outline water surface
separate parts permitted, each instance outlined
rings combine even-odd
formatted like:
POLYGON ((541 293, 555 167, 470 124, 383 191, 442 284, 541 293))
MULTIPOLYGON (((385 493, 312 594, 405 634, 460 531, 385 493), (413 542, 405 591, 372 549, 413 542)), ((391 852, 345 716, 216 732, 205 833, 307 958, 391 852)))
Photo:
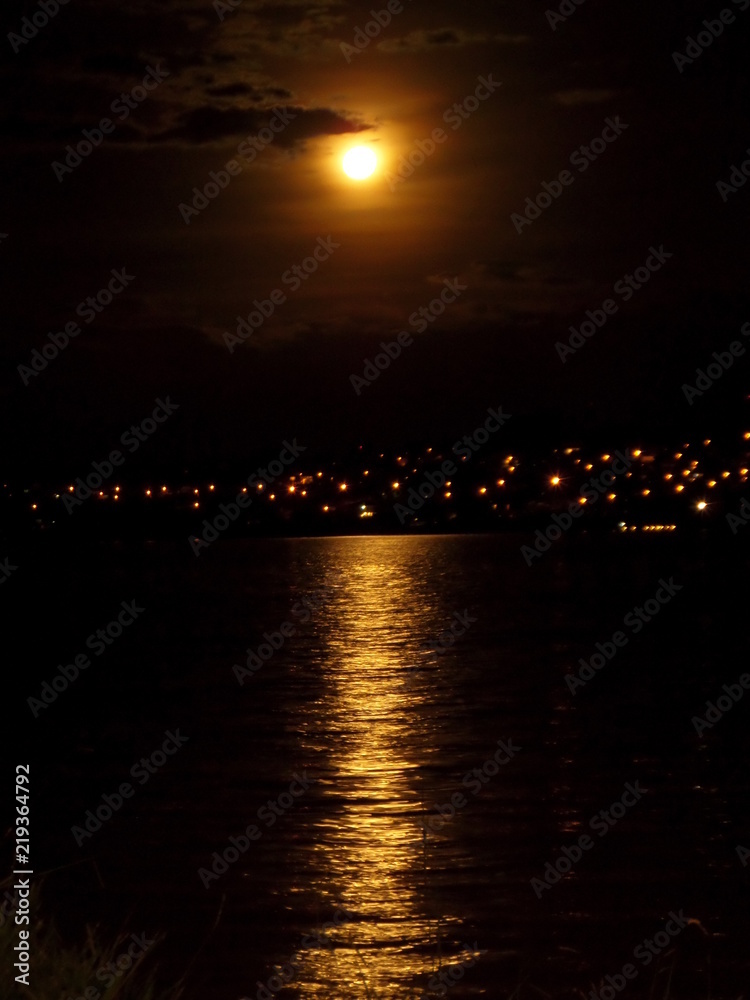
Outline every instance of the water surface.
POLYGON ((50 897, 75 923, 97 919, 114 928, 167 932, 160 965, 172 977, 189 968, 190 997, 223 1000, 269 995, 259 987, 294 960, 294 976, 281 997, 404 997, 424 991, 437 969, 465 970, 451 997, 525 995, 574 996, 620 971, 640 942, 661 930, 673 909, 701 922, 686 929, 626 987, 630 997, 664 989, 670 971, 680 996, 737 996, 747 973, 741 942, 748 929, 748 878, 734 850, 749 845, 747 704, 741 703, 699 738, 690 719, 746 669, 745 594, 727 570, 747 568, 739 552, 682 551, 678 539, 561 542, 531 569, 518 550, 529 539, 505 535, 226 541, 200 556, 163 544, 104 547, 81 557, 62 602, 70 641, 47 656, 47 673, 124 599, 136 598, 147 611, 37 723, 47 748, 39 794, 49 822, 40 836, 51 867, 81 861, 50 880, 50 897), (81 849, 69 830, 177 727, 189 739, 81 849), (682 589, 628 644, 574 696, 564 679, 670 576, 682 589), (551 889, 535 894, 530 881, 590 828, 591 818, 621 799, 628 781, 648 790, 551 889), (197 873, 253 823, 261 837, 207 889, 197 873), (295 631, 241 686, 233 669, 286 622, 295 631), (479 786, 467 776, 492 758, 500 742, 520 749, 479 786), (429 648, 457 621, 464 633, 439 653, 429 648), (314 938, 339 907, 347 914, 326 938, 314 938), (298 798, 288 793, 296 773, 310 785, 298 798), (266 803, 280 798, 290 806, 274 817, 266 803), (445 806, 457 792, 464 798, 453 818, 445 806), (316 609, 301 613, 303 597, 316 609))

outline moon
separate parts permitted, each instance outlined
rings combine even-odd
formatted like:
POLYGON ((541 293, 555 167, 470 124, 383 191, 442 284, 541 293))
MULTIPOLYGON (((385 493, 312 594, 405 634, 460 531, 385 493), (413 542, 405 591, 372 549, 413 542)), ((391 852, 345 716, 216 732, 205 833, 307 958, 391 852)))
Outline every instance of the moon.
POLYGON ((344 157, 342 166, 345 173, 351 178, 357 180, 365 179, 373 173, 377 165, 377 158, 374 152, 370 147, 364 146, 358 146, 349 150, 344 157))

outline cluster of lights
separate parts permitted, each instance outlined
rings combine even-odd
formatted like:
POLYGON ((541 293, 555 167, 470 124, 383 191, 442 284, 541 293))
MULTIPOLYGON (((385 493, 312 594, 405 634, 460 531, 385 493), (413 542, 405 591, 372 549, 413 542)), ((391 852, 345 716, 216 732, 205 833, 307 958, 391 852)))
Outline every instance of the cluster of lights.
POLYGON ((619 527, 621 532, 636 532, 639 530, 646 532, 661 532, 666 531, 668 532, 675 531, 677 527, 676 525, 665 525, 661 524, 649 525, 643 525, 639 527, 634 525, 627 526, 624 522, 620 522, 619 527))
MULTIPOLYGON (((679 450, 670 453, 665 457, 674 463, 673 468, 657 477, 672 494, 684 494, 692 510, 697 513, 710 512, 711 506, 706 499, 691 497, 691 486, 699 481, 706 497, 722 483, 746 483, 750 475, 750 468, 738 464, 735 470, 725 469, 713 474, 719 478, 708 479, 707 474, 700 470, 701 462, 698 458, 689 459, 686 453, 701 454, 689 443, 683 443, 679 450)), ((371 470, 363 469, 353 481, 345 481, 342 474, 321 471, 290 476, 285 483, 277 485, 279 498, 308 497, 307 484, 329 485, 334 494, 355 494, 371 475, 371 470)), ((640 467, 623 474, 623 479, 633 479, 634 493, 611 492, 604 495, 610 503, 632 496, 653 499, 661 494, 646 474, 646 465, 662 460, 658 452, 649 453, 638 447, 624 449, 633 462, 637 461, 640 467)), ((580 447, 571 446, 554 450, 556 454, 568 456, 571 465, 545 477, 547 488, 562 492, 570 485, 573 466, 579 466, 578 474, 590 473, 600 464, 609 466, 614 456, 609 453, 603 453, 588 460, 580 447)), ((509 485, 508 476, 518 470, 519 457, 509 454, 500 458, 500 467, 488 484, 474 486, 474 495, 488 500, 492 510, 499 510, 494 491, 509 485)), ((404 474, 391 482, 384 480, 391 487, 381 495, 398 494, 409 487, 411 475, 418 475, 420 462, 433 461, 436 456, 432 447, 426 449, 419 461, 412 455, 391 456, 390 460, 404 474)), ((142 497, 168 496, 173 499, 185 493, 191 494, 189 506, 196 510, 202 508, 201 493, 214 493, 220 488, 212 482, 197 488, 192 486, 172 487, 164 484, 138 491, 142 497)), ((120 500, 127 491, 119 485, 96 491, 95 495, 100 501, 120 500)), ((369 502, 354 509, 360 518, 369 519, 376 516, 376 509, 369 502)), ((258 493, 265 493, 270 501, 277 501, 277 493, 271 493, 268 485, 260 482, 255 485, 258 493)), ((664 531, 676 530, 674 525, 647 525, 635 530, 664 531)), ((441 497, 446 502, 457 494, 451 482, 446 482, 441 497)), ((330 503, 322 504, 318 509, 327 514, 337 509, 330 503)), ((587 502, 585 497, 578 496, 570 499, 583 506, 587 502)), ((750 430, 740 433, 745 442, 750 442, 750 430)), ((701 440, 703 447, 708 448, 713 441, 709 438, 701 440)), ((40 501, 29 504, 31 510, 38 511, 40 501)), ((67 492, 75 493, 75 486, 68 485, 67 492)), ((245 495, 249 488, 245 486, 240 489, 245 495)), ((632 525, 621 530, 634 530, 632 525)))

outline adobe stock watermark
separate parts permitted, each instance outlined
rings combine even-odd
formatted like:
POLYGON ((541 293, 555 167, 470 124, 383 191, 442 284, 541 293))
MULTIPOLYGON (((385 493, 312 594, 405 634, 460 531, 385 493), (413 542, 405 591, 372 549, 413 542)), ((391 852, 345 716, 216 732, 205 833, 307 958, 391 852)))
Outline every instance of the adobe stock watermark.
POLYGON ((21 46, 26 45, 38 35, 40 30, 46 26, 58 13, 61 7, 67 4, 70 0, 39 0, 36 11, 32 15, 23 17, 21 22, 20 33, 9 32, 7 38, 15 54, 19 53, 21 46))
MULTIPOLYGON (((433 497, 458 471, 458 467, 451 459, 445 459, 438 471, 425 473, 424 480, 416 490, 413 486, 407 493, 406 503, 395 503, 393 509, 402 525, 423 507, 426 501, 433 497)), ((487 409, 488 416, 483 425, 475 429, 473 433, 465 436, 454 444, 452 450, 457 457, 467 460, 489 441, 491 434, 497 433, 513 415, 503 413, 501 406, 496 409, 487 409)))
POLYGON ((122 93, 111 103, 110 110, 117 115, 117 123, 105 117, 93 129, 82 129, 83 138, 75 146, 68 144, 65 148, 66 155, 63 162, 56 160, 52 162, 51 168, 60 183, 96 149, 101 145, 105 138, 116 130, 118 123, 124 122, 137 107, 171 74, 162 68, 160 62, 156 69, 149 66, 141 84, 134 86, 129 93, 122 93))
POLYGON ((1 585, 8 581, 11 575, 19 569, 19 567, 11 563, 9 558, 7 557, 4 559, 0 560, 0 585, 1 585))
MULTIPOLYGON (((218 539, 221 532, 225 531, 235 521, 252 505, 253 499, 247 491, 243 490, 236 495, 234 503, 218 505, 222 513, 214 517, 211 521, 204 519, 202 526, 204 531, 200 536, 192 535, 188 537, 188 543, 196 556, 200 556, 203 548, 207 547, 218 539)), ((259 469, 248 477, 247 486, 253 488, 269 486, 283 473, 285 468, 291 465, 301 453, 306 450, 306 446, 299 446, 295 437, 291 443, 285 440, 278 459, 269 463, 268 467, 259 469)))
MULTIPOLYGON (((363 53, 369 46, 373 40, 379 37, 383 30, 391 24, 393 17, 402 13, 405 5, 399 0, 389 0, 385 8, 378 11, 372 9, 370 13, 371 19, 362 27, 356 27, 351 45, 343 41, 340 45, 340 49, 347 62, 351 63, 353 56, 363 53)), ((407 0, 410 4, 413 0, 407 0)))
POLYGON ((444 653, 455 644, 456 640, 466 634, 473 624, 477 623, 478 619, 469 614, 468 607, 462 612, 454 612, 452 616, 453 620, 447 629, 443 631, 434 639, 425 641, 421 646, 422 650, 439 654, 444 653))
MULTIPOLYGON (((78 678, 82 671, 91 666, 92 660, 86 653, 78 653, 69 664, 59 663, 58 672, 48 681, 43 681, 39 698, 29 697, 27 703, 35 719, 42 711, 49 707, 78 678)), ((88 636, 85 642, 86 647, 93 652, 95 656, 100 656, 122 635, 125 628, 134 623, 141 614, 145 613, 145 609, 139 606, 134 600, 121 602, 121 610, 117 617, 88 636)))
POLYGON ((178 205, 178 210, 186 225, 190 224, 192 218, 199 215, 228 187, 233 179, 241 174, 245 165, 250 165, 264 149, 271 145, 277 136, 286 128, 289 123, 297 118, 297 114, 285 108, 277 108, 264 126, 258 129, 256 135, 249 135, 237 146, 237 155, 241 157, 244 163, 234 158, 227 161, 222 169, 209 172, 209 179, 202 188, 194 187, 192 191, 193 197, 190 204, 183 202, 178 205))
MULTIPOLYGON (((409 153, 400 157, 396 173, 386 172, 386 179, 389 183, 390 191, 394 192, 399 185, 414 175, 415 171, 437 150, 438 146, 446 142, 449 136, 441 127, 433 129, 431 136, 417 141, 409 153)), ((443 122, 450 125, 454 132, 461 128, 474 112, 502 86, 501 82, 494 81, 491 72, 488 77, 476 77, 479 82, 473 94, 468 95, 461 103, 455 103, 446 110, 442 117, 443 122)))
POLYGON ((556 31, 559 24, 564 23, 570 18, 586 0, 563 0, 557 11, 549 10, 546 11, 546 18, 552 30, 556 31))
MULTIPOLYGON (((420 646, 420 651, 433 653, 440 656, 454 645, 457 639, 465 635, 473 624, 477 623, 478 619, 470 615, 468 608, 461 612, 453 612, 451 624, 435 638, 424 642, 420 646)), ((413 681, 422 673, 422 668, 419 664, 406 666, 405 678, 408 684, 413 681)))
MULTIPOLYGON (((211 858, 212 864, 210 869, 204 868, 197 869, 197 874, 206 889, 210 887, 211 882, 217 880, 228 871, 230 866, 238 861, 240 857, 249 850, 251 842, 257 842, 264 833, 257 824, 250 824, 241 836, 229 838, 230 846, 224 849, 221 854, 215 851, 211 858)), ((258 819, 263 821, 267 828, 271 828, 277 820, 293 807, 298 799, 306 793, 313 783, 313 779, 307 777, 307 771, 303 771, 301 776, 295 772, 288 791, 283 792, 274 800, 270 800, 258 809, 256 814, 258 819)))
POLYGON ((152 939, 147 939, 145 932, 138 935, 134 934, 130 935, 131 942, 125 950, 113 960, 102 965, 96 972, 94 978, 97 983, 103 983, 103 993, 94 985, 89 986, 77 997, 69 996, 65 1000, 100 1000, 110 988, 123 976, 137 965, 148 951, 156 942, 152 939))
MULTIPOLYGON (((672 56, 674 64, 682 75, 686 66, 692 65, 714 41, 722 35, 726 26, 733 24, 736 20, 736 14, 729 8, 723 8, 714 20, 704 19, 702 23, 704 30, 699 31, 695 37, 689 36, 686 40, 686 46, 685 53, 674 52, 672 56)), ((743 13, 750 5, 750 0, 731 0, 743 13)))
POLYGON ((595 504, 609 489, 615 481, 617 476, 626 474, 632 464, 632 460, 617 450, 615 461, 609 469, 594 477, 581 487, 578 500, 569 505, 567 513, 552 515, 552 523, 544 531, 537 529, 533 548, 525 545, 520 550, 528 566, 533 564, 534 559, 539 558, 552 547, 552 543, 560 539, 565 531, 569 530, 575 520, 583 516, 585 506, 590 503, 595 504))
MULTIPOLYGON (((596 652, 587 660, 579 658, 580 668, 576 674, 567 674, 565 680, 569 689, 573 695, 588 682, 628 644, 629 638, 621 629, 612 634, 611 640, 596 643, 596 652)), ((632 631, 632 635, 637 635, 673 598, 685 586, 676 584, 671 576, 669 580, 659 579, 659 588, 652 599, 645 601, 643 606, 636 606, 623 618, 623 624, 632 631)))
MULTIPOLYGON (((646 967, 667 948, 686 926, 697 921, 684 917, 684 912, 681 908, 678 913, 670 911, 668 920, 663 931, 658 931, 651 939, 645 938, 633 951, 633 957, 646 967)), ((627 987, 629 983, 636 979, 641 971, 632 963, 626 963, 618 973, 606 974, 602 985, 588 993, 586 1000, 612 1000, 627 987)))
POLYGON ((724 694, 718 696, 714 702, 706 702, 705 718, 695 716, 691 720, 696 732, 700 736, 705 729, 710 729, 743 698, 746 691, 750 690, 750 674, 744 672, 738 679, 738 683, 732 684, 725 684, 721 687, 724 694))
MULTIPOLYGON (((400 357, 404 348, 412 346, 413 338, 407 331, 401 330, 394 341, 381 343, 382 352, 365 361, 362 375, 351 374, 349 379, 357 396, 360 396, 364 388, 371 385, 391 366, 392 362, 400 357)), ((469 287, 461 284, 456 277, 453 281, 447 279, 443 281, 444 288, 439 297, 434 299, 426 306, 422 306, 409 317, 409 323, 418 333, 422 333, 446 311, 447 306, 454 303, 469 287)))
MULTIPOLYGON (((82 332, 80 325, 74 321, 69 321, 61 331, 48 333, 47 342, 42 345, 41 349, 33 348, 28 366, 21 364, 16 367, 24 386, 28 385, 32 377, 38 376, 67 347, 71 340, 82 332)), ((78 304, 74 313, 88 325, 110 305, 116 296, 123 292, 130 283, 135 280, 135 276, 128 274, 125 268, 111 270, 112 279, 93 296, 89 296, 78 304)))
MULTIPOLYGON (((305 934, 300 946, 287 962, 275 966, 276 972, 269 977, 265 984, 256 980, 258 988, 256 995, 257 1000, 273 1000, 273 996, 294 980, 301 967, 300 957, 303 953, 316 947, 332 947, 332 939, 328 936, 328 932, 337 928, 346 921, 355 920, 355 914, 348 911, 343 907, 338 907, 333 916, 333 920, 325 922, 320 929, 313 934, 305 934)), ((251 1000, 248 996, 241 1000, 251 1000)))
MULTIPOLYGON (((110 819, 121 809, 126 800, 134 797, 135 789, 129 782, 123 782, 115 793, 102 795, 100 804, 86 811, 83 826, 73 826, 70 830, 79 848, 86 839, 90 839, 110 819)), ((143 757, 131 766, 129 773, 141 786, 146 784, 155 773, 188 741, 189 737, 181 735, 179 728, 173 732, 169 730, 165 731, 165 741, 147 757, 143 757)))
POLYGON ((740 189, 744 187, 750 177, 750 147, 745 150, 745 153, 749 158, 738 165, 733 163, 728 181, 720 180, 716 182, 716 188, 723 202, 726 203, 731 195, 737 193, 740 189))
MULTIPOLYGON (((571 336, 566 343, 556 342, 555 349, 562 363, 565 364, 569 355, 573 355, 585 345, 620 309, 613 298, 606 298, 599 309, 586 311, 587 320, 583 321, 577 330, 574 326, 570 326, 571 336)), ((652 275, 658 272, 673 254, 665 251, 663 244, 658 249, 653 246, 649 248, 649 254, 643 266, 637 267, 632 274, 626 274, 614 284, 613 292, 620 296, 623 302, 627 302, 651 280, 652 275)))
MULTIPOLYGON (((705 371, 697 368, 695 385, 683 384, 682 391, 689 405, 693 406, 693 402, 696 397, 700 398, 707 391, 734 365, 735 359, 744 356, 746 349, 740 341, 736 340, 729 344, 727 351, 721 352, 713 352, 714 362, 708 365, 705 371)), ((746 337, 750 336, 750 322, 746 322, 741 328, 740 333, 746 337)))
POLYGON ((228 14, 232 13, 242 4, 243 0, 226 0, 226 3, 221 0, 213 0, 212 8, 216 11, 219 21, 222 22, 228 14))
MULTIPOLYGON (((565 874, 571 870, 581 859, 584 853, 594 848, 595 842, 589 834, 582 834, 577 840, 573 847, 564 846, 559 857, 553 862, 547 862, 541 878, 535 877, 530 880, 530 885, 538 899, 541 898, 543 892, 559 882, 565 874)), ((637 779, 634 783, 626 782, 624 794, 605 810, 601 810, 589 820, 589 828, 601 838, 607 835, 610 831, 642 797, 648 790, 641 787, 637 779)))
MULTIPOLYGON (((251 310, 247 317, 237 316, 236 334, 225 333, 223 338, 230 354, 234 353, 235 348, 250 339, 264 323, 274 315, 275 311, 287 301, 287 294, 280 288, 276 288, 269 295, 268 299, 261 300, 255 299, 251 310)), ((317 272, 321 264, 326 262, 342 244, 333 241, 330 235, 325 238, 319 236, 310 255, 281 275, 281 284, 289 286, 292 293, 296 293, 309 278, 317 272)))
MULTIPOLYGON (((511 213, 510 220, 519 235, 523 233, 524 228, 533 224, 562 194, 565 188, 572 186, 576 179, 570 170, 565 169, 559 173, 558 178, 550 182, 543 182, 541 191, 533 198, 526 197, 524 213, 511 213)), ((582 145, 570 155, 569 162, 583 174, 622 134, 630 126, 620 121, 619 115, 613 119, 608 117, 601 135, 591 140, 588 145, 582 145)))
POLYGON ((736 535, 741 527, 743 527, 750 523, 750 503, 747 498, 743 498, 740 505, 738 514, 728 513, 726 516, 726 520, 734 535, 736 535))
POLYGON ((426 992, 422 994, 420 1000, 431 1000, 436 996, 445 996, 450 988, 458 984, 465 974, 466 969, 472 969, 476 964, 479 957, 488 953, 487 949, 480 949, 476 940, 472 947, 465 943, 463 947, 463 952, 468 952, 471 957, 462 959, 457 963, 442 969, 428 980, 426 992))
MULTIPOLYGON (((499 773, 501 767, 509 763, 522 748, 513 744, 513 739, 507 741, 497 740, 498 748, 479 768, 475 768, 466 773, 461 782, 462 786, 474 796, 478 795, 486 784, 499 773)), ((434 803, 434 808, 438 815, 419 819, 418 823, 428 833, 438 833, 447 822, 455 817, 457 813, 468 805, 468 799, 460 792, 456 791, 451 796, 450 801, 443 804, 434 803)))
MULTIPOLYGON (((125 457, 121 451, 115 449, 109 453, 107 459, 92 463, 93 471, 87 474, 85 478, 79 477, 75 482, 73 491, 63 494, 63 504, 70 515, 97 491, 102 484, 114 474, 115 469, 124 465, 125 457)), ((150 416, 145 418, 137 425, 133 425, 121 435, 120 442, 132 454, 138 450, 175 411, 179 408, 179 404, 172 403, 168 395, 165 401, 159 398, 155 399, 156 404, 150 416)))
MULTIPOLYGON (((250 678, 282 648, 287 640, 296 634, 297 626, 293 621, 288 619, 281 624, 276 632, 263 632, 262 638, 266 640, 254 650, 247 648, 245 666, 234 664, 232 671, 240 686, 244 686, 245 680, 250 678)), ((304 624, 310 621, 314 613, 318 611, 333 598, 333 591, 324 588, 313 594, 308 595, 295 603, 291 610, 292 617, 298 619, 298 624, 304 624)))

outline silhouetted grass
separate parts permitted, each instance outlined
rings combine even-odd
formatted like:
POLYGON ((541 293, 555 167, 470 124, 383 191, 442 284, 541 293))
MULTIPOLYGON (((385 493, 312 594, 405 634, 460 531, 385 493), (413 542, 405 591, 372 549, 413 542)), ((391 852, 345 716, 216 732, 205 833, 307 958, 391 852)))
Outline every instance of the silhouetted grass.
MULTIPOLYGON (((157 988, 152 955, 163 937, 158 936, 144 953, 133 960, 132 966, 117 976, 106 967, 125 954, 132 941, 130 933, 107 939, 97 926, 86 926, 84 941, 72 944, 64 941, 54 921, 44 916, 44 907, 40 906, 38 885, 32 889, 29 925, 16 926, 12 913, 0 928, 0 965, 3 969, 2 1000, 70 1000, 80 997, 89 989, 89 997, 94 997, 93 988, 102 1000, 180 1000, 184 992, 184 980, 167 989, 157 988), (18 954, 14 949, 19 942, 20 929, 29 930, 30 962, 29 986, 16 982, 18 954)), ((7 882, 0 890, 9 889, 13 883, 7 882)))

